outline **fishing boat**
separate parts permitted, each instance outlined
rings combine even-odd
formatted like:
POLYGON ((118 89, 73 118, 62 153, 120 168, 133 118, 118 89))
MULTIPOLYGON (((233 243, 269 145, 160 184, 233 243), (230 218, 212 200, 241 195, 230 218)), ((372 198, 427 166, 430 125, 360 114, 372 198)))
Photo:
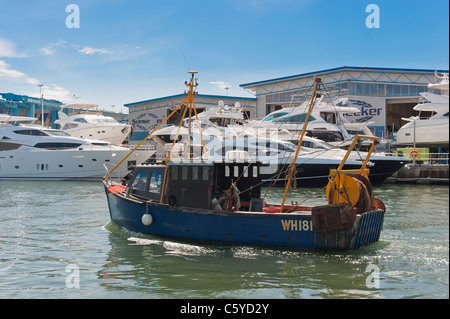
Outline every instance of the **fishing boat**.
MULTIPOLYGON (((196 160, 189 157, 185 160, 173 160, 169 157, 163 164, 138 165, 129 181, 115 181, 107 174, 103 179, 111 220, 115 223, 130 230, 153 235, 195 241, 291 248, 296 249, 325 250, 354 250, 379 240, 386 208, 380 200, 374 197, 372 187, 368 179, 369 170, 366 166, 368 162, 367 157, 359 169, 343 170, 345 157, 338 168, 330 171, 330 182, 325 185, 328 203, 321 206, 303 206, 296 201, 286 204, 286 200, 295 170, 295 158, 287 170, 287 184, 282 203, 278 204, 267 203, 261 195, 261 162, 249 161, 244 152, 231 151, 223 161, 212 161, 196 160)), ((197 81, 194 77, 195 72, 190 72, 193 76, 187 85, 189 89, 188 97, 169 116, 185 103, 196 114, 194 99, 197 81)), ((372 139, 371 153, 375 145, 376 137, 362 136, 357 135, 353 140, 350 151, 360 139, 372 139)), ((312 101, 306 118, 307 122, 313 105, 312 101)), ((299 146, 306 131, 302 130, 299 146)), ((315 90, 319 84, 321 79, 316 79, 315 90)), ((295 156, 301 149, 298 145, 295 156)), ((149 134, 148 139, 158 127, 149 134)))

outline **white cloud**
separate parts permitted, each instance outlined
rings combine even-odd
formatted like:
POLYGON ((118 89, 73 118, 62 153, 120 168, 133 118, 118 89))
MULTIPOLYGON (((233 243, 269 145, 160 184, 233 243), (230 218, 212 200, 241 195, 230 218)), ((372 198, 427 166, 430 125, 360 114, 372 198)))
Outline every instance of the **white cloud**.
POLYGON ((95 48, 87 46, 83 46, 75 43, 66 42, 65 40, 59 40, 59 41, 51 43, 44 47, 43 47, 39 50, 42 54, 47 55, 52 55, 56 53, 57 48, 67 48, 75 50, 80 53, 84 55, 107 54, 112 54, 113 52, 112 51, 105 48, 95 48))
POLYGON ((0 37, 0 57, 22 57, 23 55, 17 53, 15 47, 14 43, 6 39, 0 37))
POLYGON ((40 49, 40 52, 44 54, 45 55, 50 55, 54 54, 56 50, 54 48, 50 47, 44 47, 40 49))
POLYGON ((68 43, 64 40, 59 40, 59 41, 51 43, 45 47, 42 47, 40 50, 41 53, 45 55, 51 55, 55 53, 57 47, 61 47, 65 48, 69 46, 73 46, 75 45, 66 44, 68 43))
POLYGON ((37 85, 39 84, 39 81, 36 79, 29 77, 30 78, 26 78, 25 81, 30 84, 37 85))
POLYGON ((102 54, 111 54, 112 52, 106 49, 102 48, 99 49, 90 47, 84 46, 84 48, 80 50, 77 50, 81 53, 85 55, 102 54))
POLYGON ((11 69, 10 68, 8 64, 2 60, 0 60, 0 77, 15 78, 19 78, 27 76, 23 73, 19 71, 11 69))
POLYGON ((221 89, 227 89, 231 88, 231 87, 230 83, 229 83, 222 81, 213 81, 215 82, 210 82, 210 84, 212 84, 221 89))
MULTIPOLYGON (((38 91, 36 87, 41 82, 39 80, 29 76, 22 72, 17 70, 11 69, 10 65, 0 59, 0 77, 11 83, 15 90, 20 90, 14 93, 21 94, 25 94, 31 96, 39 96, 38 91)), ((71 96, 70 91, 60 86, 55 84, 51 84, 50 86, 43 86, 43 90, 44 98, 49 99, 54 99, 63 102, 71 101, 71 96)))
POLYGON ((67 103, 68 102, 73 102, 72 95, 71 97, 70 91, 60 86, 55 84, 51 84, 50 86, 43 86, 43 88, 42 92, 44 96, 44 98, 49 99, 54 99, 63 102, 67 103))

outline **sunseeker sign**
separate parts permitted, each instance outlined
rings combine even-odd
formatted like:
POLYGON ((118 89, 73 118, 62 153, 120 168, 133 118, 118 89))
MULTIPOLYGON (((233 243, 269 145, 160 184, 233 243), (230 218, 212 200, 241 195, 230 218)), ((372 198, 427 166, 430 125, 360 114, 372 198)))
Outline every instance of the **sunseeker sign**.
POLYGON ((351 122, 361 123, 366 122, 375 122, 370 124, 370 126, 383 126, 385 121, 384 106, 384 101, 376 99, 369 101, 357 100, 349 99, 348 102, 349 106, 354 107, 360 109, 360 112, 350 113, 343 113, 344 117, 351 122))
POLYGON ((131 120, 131 121, 133 128, 136 128, 142 131, 148 131, 152 130, 157 127, 156 126, 162 122, 162 118, 161 120, 156 114, 150 113, 144 112, 146 113, 142 113, 136 117, 137 118, 131 120))

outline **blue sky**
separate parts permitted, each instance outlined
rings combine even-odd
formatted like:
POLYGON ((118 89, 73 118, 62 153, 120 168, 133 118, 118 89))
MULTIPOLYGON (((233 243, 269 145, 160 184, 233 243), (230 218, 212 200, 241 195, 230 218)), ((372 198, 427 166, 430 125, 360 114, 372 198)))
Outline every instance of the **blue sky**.
POLYGON ((0 91, 39 96, 38 83, 45 84, 44 97, 54 98, 70 104, 74 95, 84 102, 99 104, 101 108, 119 111, 123 104, 182 93, 188 69, 199 71, 199 93, 226 95, 224 84, 230 87, 228 94, 235 96, 252 96, 240 84, 348 65, 355 66, 437 69, 449 69, 449 0, 340 0, 80 0, 22 0, 18 1, 0 0, 0 91), (366 6, 372 3, 378 5, 380 12, 380 28, 366 28, 366 6), (74 3, 80 8, 80 28, 66 28, 66 7, 74 3))

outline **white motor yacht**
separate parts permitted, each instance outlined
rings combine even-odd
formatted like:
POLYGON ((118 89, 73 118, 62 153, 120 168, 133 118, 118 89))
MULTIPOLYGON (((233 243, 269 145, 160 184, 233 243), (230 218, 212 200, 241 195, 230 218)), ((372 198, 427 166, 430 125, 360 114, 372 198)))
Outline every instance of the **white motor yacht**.
MULTIPOLYGON (((306 130, 306 135, 312 137, 317 138, 333 145, 337 145, 344 148, 350 145, 350 140, 353 135, 348 133, 347 128, 354 128, 364 132, 365 135, 373 135, 364 123, 353 124, 345 120, 341 114, 346 113, 357 113, 361 111, 357 108, 353 107, 346 103, 337 104, 333 103, 330 104, 323 101, 323 95, 319 95, 315 102, 306 130)), ((254 120, 248 121, 247 125, 254 128, 274 129, 288 131, 294 133, 302 130, 310 100, 307 100, 300 105, 293 107, 286 107, 269 114, 261 120, 254 120)))
MULTIPOLYGON (((25 118, 2 116, 0 120, 0 179, 13 179, 36 180, 46 179, 61 180, 100 180, 105 174, 105 167, 118 163, 128 155, 130 150, 126 148, 112 145, 106 141, 86 140, 72 137, 61 131, 34 125, 12 125, 7 122, 25 121, 25 118)), ((128 169, 147 160, 153 154, 155 150, 139 150, 128 157, 113 176, 122 177, 129 173, 128 169)))
POLYGON ((93 104, 71 104, 62 106, 62 109, 74 108, 87 110, 83 113, 66 115, 61 109, 58 113, 59 120, 55 120, 55 124, 59 124, 61 130, 66 132, 72 136, 77 138, 101 140, 109 142, 114 145, 122 145, 131 131, 131 126, 127 124, 119 123, 113 118, 109 116, 105 116, 99 113, 95 113, 89 112, 90 109, 97 108, 97 105, 93 104))
POLYGON ((397 133, 396 140, 396 145, 414 145, 418 147, 442 147, 448 150, 449 144, 449 75, 445 74, 439 77, 440 83, 429 84, 430 92, 419 93, 427 102, 417 104, 413 109, 419 112, 425 111, 435 113, 427 119, 421 119, 420 116, 414 116, 407 119, 408 123, 401 127, 397 133), (432 90, 441 90, 443 94, 437 94, 432 90))

